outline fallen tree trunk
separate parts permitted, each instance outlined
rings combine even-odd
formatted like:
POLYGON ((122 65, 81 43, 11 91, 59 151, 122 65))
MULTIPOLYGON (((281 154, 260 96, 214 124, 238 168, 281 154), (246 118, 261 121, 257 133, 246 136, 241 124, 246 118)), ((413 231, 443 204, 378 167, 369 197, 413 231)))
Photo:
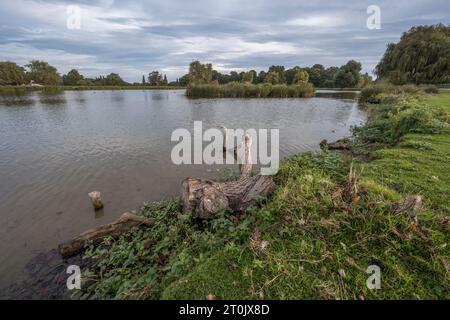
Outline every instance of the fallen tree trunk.
POLYGON ((186 212, 190 211, 194 213, 194 217, 204 219, 208 219, 213 217, 218 213, 223 210, 229 209, 236 212, 243 211, 250 206, 255 204, 260 197, 268 195, 273 192, 276 186, 273 180, 272 176, 261 175, 251 176, 252 165, 251 156, 251 136, 247 134, 244 138, 244 156, 243 163, 241 167, 241 175, 240 179, 236 181, 219 183, 210 180, 195 178, 188 178, 183 181, 182 186, 183 211, 186 212))
POLYGON ((127 212, 122 214, 120 218, 111 223, 94 228, 86 231, 77 237, 67 243, 59 245, 59 253, 65 258, 72 256, 82 251, 86 244, 91 241, 98 243, 105 237, 109 236, 116 238, 136 227, 143 226, 150 227, 154 225, 154 221, 150 219, 127 212))
POLYGON ((352 149, 352 145, 350 140, 347 138, 343 138, 345 139, 341 139, 334 142, 328 143, 326 139, 322 140, 320 143, 321 150, 322 149, 326 147, 330 150, 350 150, 352 149))

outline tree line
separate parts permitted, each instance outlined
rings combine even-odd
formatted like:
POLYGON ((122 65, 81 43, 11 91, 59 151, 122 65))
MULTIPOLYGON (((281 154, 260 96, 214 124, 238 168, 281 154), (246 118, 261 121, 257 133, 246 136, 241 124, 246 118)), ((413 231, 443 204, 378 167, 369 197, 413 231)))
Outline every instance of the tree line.
POLYGON ((400 40, 397 44, 392 43, 388 44, 384 55, 374 71, 379 79, 386 79, 395 84, 401 85, 409 83, 422 84, 441 84, 450 83, 450 26, 446 26, 442 24, 412 27, 409 31, 404 33, 400 40))
POLYGON ((316 64, 311 67, 301 67, 297 66, 287 69, 283 66, 279 65, 270 66, 267 71, 262 71, 258 72, 254 70, 244 71, 240 72, 232 71, 228 74, 223 74, 218 71, 213 69, 211 64, 203 64, 198 61, 194 61, 190 64, 189 73, 176 81, 182 81, 183 85, 192 84, 190 85, 207 84, 213 82, 220 84, 225 84, 233 82, 239 82, 255 84, 265 83, 290 85, 302 83, 311 83, 316 87, 332 87, 347 88, 362 87, 373 81, 367 73, 361 75, 361 63, 351 60, 340 67, 330 67, 326 68, 320 64, 316 64))
POLYGON ((11 61, 0 61, 0 85, 21 85, 26 84, 53 85, 88 86, 123 86, 130 85, 173 86, 178 84, 175 82, 168 82, 166 75, 156 71, 150 72, 147 77, 143 76, 141 83, 136 82, 132 84, 127 82, 117 73, 111 73, 105 76, 100 76, 92 78, 85 77, 76 69, 71 69, 68 73, 61 76, 55 67, 44 61, 33 60, 23 67, 11 61))

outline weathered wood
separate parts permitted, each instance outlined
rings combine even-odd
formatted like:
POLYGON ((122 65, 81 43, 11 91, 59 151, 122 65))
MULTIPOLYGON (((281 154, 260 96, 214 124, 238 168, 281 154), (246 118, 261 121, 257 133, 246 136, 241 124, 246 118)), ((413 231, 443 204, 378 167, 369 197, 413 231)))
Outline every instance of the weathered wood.
POLYGON ((98 191, 94 191, 89 193, 88 194, 88 195, 91 200, 95 210, 99 210, 103 208, 103 204, 101 198, 101 193, 98 191))
POLYGON ((395 209, 394 214, 400 214, 406 212, 412 212, 416 211, 422 207, 423 205, 423 198, 419 195, 414 195, 416 196, 409 197, 396 202, 394 204, 395 209))
POLYGON ((320 146, 322 149, 326 147, 330 150, 351 150, 352 148, 351 141, 347 138, 343 138, 345 139, 341 139, 334 142, 328 143, 326 139, 325 139, 320 142, 320 146))
POLYGON ((263 197, 268 195, 274 191, 275 185, 272 176, 261 175, 251 176, 252 167, 251 150, 251 144, 252 142, 250 134, 244 137, 244 148, 240 179, 236 181, 220 183, 205 179, 195 178, 188 178, 183 181, 182 186, 183 212, 190 211, 194 213, 194 217, 202 219, 208 219, 213 217, 218 213, 223 210, 229 209, 233 211, 243 211, 247 208, 256 203, 259 197, 263 197))
POLYGON ((131 213, 127 212, 122 214, 120 218, 111 223, 94 228, 86 231, 77 237, 67 243, 59 245, 59 253, 65 258, 72 256, 82 251, 86 244, 91 241, 98 243, 105 237, 109 236, 116 238, 136 227, 143 226, 150 227, 154 225, 154 220, 131 213))

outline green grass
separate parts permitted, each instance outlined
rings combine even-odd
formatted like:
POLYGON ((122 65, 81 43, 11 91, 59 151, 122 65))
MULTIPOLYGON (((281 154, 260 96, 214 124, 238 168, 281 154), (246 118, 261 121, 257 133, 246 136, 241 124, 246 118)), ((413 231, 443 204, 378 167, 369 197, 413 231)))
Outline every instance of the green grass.
POLYGON ((356 131, 355 146, 365 149, 371 160, 366 163, 326 151, 292 156, 284 161, 276 178, 278 187, 274 194, 257 208, 253 208, 240 215, 227 211, 212 220, 200 222, 193 220, 189 214, 182 214, 179 200, 142 207, 140 213, 158 220, 154 229, 133 231, 117 240, 108 239, 100 246, 92 246, 86 253, 89 269, 85 271, 86 287, 83 298, 107 299, 111 298, 140 299, 205 299, 208 294, 213 294, 222 299, 450 299, 450 291, 449 152, 450 141, 448 122, 450 94, 406 96, 383 100, 379 104, 366 106, 371 115, 369 123, 356 131), (371 290, 366 287, 367 267, 375 264, 381 268, 381 290, 371 290), (419 194, 424 198, 424 207, 397 212, 400 200, 419 194))

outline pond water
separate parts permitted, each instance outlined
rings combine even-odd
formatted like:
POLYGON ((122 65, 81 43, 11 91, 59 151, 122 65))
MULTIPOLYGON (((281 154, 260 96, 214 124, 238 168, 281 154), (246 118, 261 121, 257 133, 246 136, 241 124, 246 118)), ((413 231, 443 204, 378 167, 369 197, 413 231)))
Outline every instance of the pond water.
POLYGON ((361 124, 366 118, 351 95, 334 97, 330 92, 324 93, 326 98, 318 97, 307 99, 203 99, 189 100, 184 95, 184 90, 156 91, 68 91, 57 94, 32 93, 23 97, 6 96, 0 97, 0 288, 17 281, 24 275, 24 267, 31 258, 51 249, 90 228, 112 221, 122 213, 137 208, 145 201, 151 202, 180 195, 181 180, 189 176, 216 178, 224 166, 188 165, 175 166, 171 161, 171 149, 176 144, 170 141, 171 133, 178 128, 185 128, 193 132, 193 121, 203 121, 203 129, 224 125, 229 128, 280 128, 280 156, 284 156, 318 149, 321 139, 335 140, 349 135, 351 126, 361 124), (95 213, 86 194, 92 190, 101 190, 105 205, 104 210, 95 213))

